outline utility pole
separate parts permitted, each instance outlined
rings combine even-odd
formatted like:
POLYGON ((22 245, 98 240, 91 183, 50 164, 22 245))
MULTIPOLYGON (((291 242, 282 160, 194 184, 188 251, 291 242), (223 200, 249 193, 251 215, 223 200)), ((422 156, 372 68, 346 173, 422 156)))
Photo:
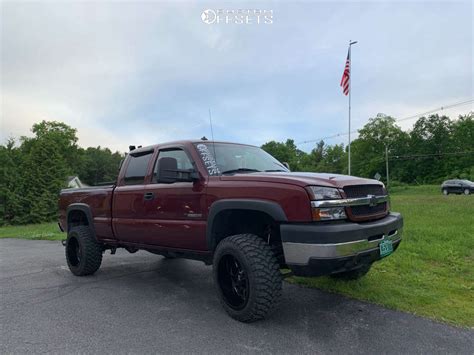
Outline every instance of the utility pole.
POLYGON ((388 154, 388 146, 386 143, 385 147, 385 151, 386 169, 386 187, 388 190, 389 182, 389 171, 388 154))

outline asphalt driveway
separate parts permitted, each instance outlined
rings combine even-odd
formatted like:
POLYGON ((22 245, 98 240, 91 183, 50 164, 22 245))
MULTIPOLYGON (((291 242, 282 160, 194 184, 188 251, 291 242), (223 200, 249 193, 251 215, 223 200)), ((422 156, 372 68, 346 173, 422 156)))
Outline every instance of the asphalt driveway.
POLYGON ((474 345, 474 331, 452 327, 422 318, 324 292, 285 283, 282 305, 270 319, 251 324, 242 324, 228 317, 221 307, 215 295, 211 277, 211 268, 199 262, 184 260, 170 260, 142 251, 135 254, 119 251, 114 255, 106 254, 101 268, 94 276, 81 278, 73 276, 66 267, 64 249, 59 242, 0 239, 0 324, 1 328, 0 353, 52 352, 57 353, 271 353, 457 353, 473 354, 474 345))

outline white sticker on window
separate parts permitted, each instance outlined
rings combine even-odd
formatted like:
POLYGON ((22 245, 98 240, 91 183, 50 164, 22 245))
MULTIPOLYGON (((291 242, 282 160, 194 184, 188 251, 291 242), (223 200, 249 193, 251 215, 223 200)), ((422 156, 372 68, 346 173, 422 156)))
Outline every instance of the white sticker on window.
POLYGON ((219 167, 218 169, 217 164, 207 145, 203 144, 197 144, 197 149, 200 154, 201 158, 205 165, 207 170, 208 170, 209 175, 213 176, 218 175, 220 174, 219 167))

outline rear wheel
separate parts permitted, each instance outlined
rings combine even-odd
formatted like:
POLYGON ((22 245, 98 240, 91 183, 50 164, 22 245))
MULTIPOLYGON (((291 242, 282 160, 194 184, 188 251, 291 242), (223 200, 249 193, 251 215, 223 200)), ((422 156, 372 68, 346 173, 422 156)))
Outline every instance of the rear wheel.
POLYGON ((229 237, 220 242, 214 255, 213 270, 214 277, 221 303, 229 315, 235 319, 244 322, 250 322, 262 319, 269 314, 277 305, 281 295, 282 283, 282 278, 277 260, 268 244, 254 234, 243 234, 229 237))
POLYGON ((365 264, 365 265, 357 269, 349 271, 334 274, 330 275, 332 278, 346 280, 355 280, 360 278, 366 275, 369 271, 371 267, 371 264, 365 264))
POLYGON ((444 195, 448 195, 449 193, 447 189, 443 189, 442 191, 444 195))
POLYGON ((101 244, 97 243, 93 235, 87 226, 78 226, 72 228, 68 233, 65 250, 66 254, 67 263, 71 272, 77 276, 84 276, 93 274, 98 270, 101 264, 103 248, 101 244))
POLYGON ((468 189, 464 189, 464 193, 465 195, 469 195, 470 194, 470 190, 468 189))

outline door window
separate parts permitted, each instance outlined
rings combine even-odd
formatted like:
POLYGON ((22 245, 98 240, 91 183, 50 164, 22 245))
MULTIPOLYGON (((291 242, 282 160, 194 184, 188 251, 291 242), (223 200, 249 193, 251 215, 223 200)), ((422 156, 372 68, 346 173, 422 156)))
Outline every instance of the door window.
POLYGON ((158 157, 157 162, 155 165, 153 176, 153 182, 157 182, 159 177, 158 175, 159 169, 160 159, 165 158, 172 158, 176 159, 177 163, 177 169, 189 170, 193 169, 193 165, 191 161, 185 151, 181 149, 173 149, 167 150, 160 151, 158 157))
POLYGON ((144 154, 137 156, 130 156, 130 160, 127 167, 124 178, 124 185, 130 185, 143 184, 147 172, 147 168, 151 158, 153 152, 148 152, 144 154))

